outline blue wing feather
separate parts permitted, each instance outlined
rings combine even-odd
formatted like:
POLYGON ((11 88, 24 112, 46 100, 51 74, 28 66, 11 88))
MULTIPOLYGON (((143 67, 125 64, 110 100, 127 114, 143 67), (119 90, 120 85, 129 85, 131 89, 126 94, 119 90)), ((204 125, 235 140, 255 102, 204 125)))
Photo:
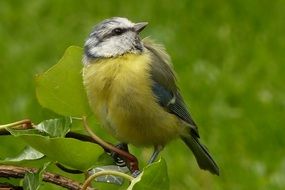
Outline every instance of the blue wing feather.
POLYGON ((152 90, 155 95, 156 96, 158 101, 161 106, 166 107, 173 97, 172 93, 164 88, 164 87, 160 85, 156 82, 154 81, 153 83, 152 90))
POLYGON ((150 73, 152 81, 152 90, 157 99, 158 103, 168 112, 174 114, 189 125, 196 136, 198 136, 198 130, 195 123, 191 117, 188 111, 181 95, 176 85, 176 80, 174 72, 171 66, 169 57, 164 51, 163 47, 144 40, 144 45, 150 53, 152 58, 151 67, 150 73))
POLYGON ((179 90, 176 85, 175 75, 172 69, 168 55, 165 52, 162 47, 155 44, 146 42, 144 44, 147 49, 151 55, 152 59, 150 66, 151 66, 150 73, 151 78, 152 82, 152 91, 157 100, 157 103, 161 106, 168 112, 177 116, 189 126, 189 136, 180 135, 182 139, 185 143, 193 152, 198 164, 200 168, 208 170, 213 173, 219 175, 219 169, 217 165, 213 159, 205 146, 199 142, 199 135, 197 127, 195 123, 191 117, 184 102, 179 90))
POLYGON ((155 95, 157 98, 159 104, 163 107, 167 109, 167 111, 176 115, 183 120, 192 126, 196 128, 196 124, 195 123, 191 117, 182 98, 180 94, 177 90, 176 94, 168 90, 164 87, 155 81, 153 83, 152 90, 155 95))

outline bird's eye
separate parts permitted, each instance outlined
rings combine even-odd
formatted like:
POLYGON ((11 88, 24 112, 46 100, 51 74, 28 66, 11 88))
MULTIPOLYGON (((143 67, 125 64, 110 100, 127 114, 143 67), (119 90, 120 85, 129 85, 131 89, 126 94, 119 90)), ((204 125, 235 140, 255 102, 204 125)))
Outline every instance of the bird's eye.
POLYGON ((115 28, 113 31, 114 34, 116 35, 120 35, 125 31, 121 28, 115 28))

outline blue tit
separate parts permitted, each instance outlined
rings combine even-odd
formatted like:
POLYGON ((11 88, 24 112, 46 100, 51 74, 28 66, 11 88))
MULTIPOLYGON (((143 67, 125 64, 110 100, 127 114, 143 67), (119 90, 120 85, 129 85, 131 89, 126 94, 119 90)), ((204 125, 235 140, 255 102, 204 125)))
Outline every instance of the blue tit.
POLYGON ((197 127, 190 115, 177 86, 175 74, 169 56, 162 45, 156 44, 148 38, 141 39, 138 34, 147 26, 147 22, 134 23, 125 18, 117 17, 107 19, 96 25, 86 40, 84 47, 83 67, 83 80, 90 106, 96 117, 99 121, 115 138, 124 143, 128 143, 138 146, 154 146, 154 152, 151 157, 149 163, 153 162, 159 153, 166 144, 173 139, 177 138, 181 138, 184 142, 192 151, 200 168, 209 171, 214 174, 219 175, 219 168, 204 145, 199 142, 199 135, 197 127))

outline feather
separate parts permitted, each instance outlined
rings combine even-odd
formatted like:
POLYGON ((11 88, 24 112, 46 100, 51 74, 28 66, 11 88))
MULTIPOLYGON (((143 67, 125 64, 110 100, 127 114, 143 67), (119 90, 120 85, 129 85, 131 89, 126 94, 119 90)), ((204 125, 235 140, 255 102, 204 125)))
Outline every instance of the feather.
POLYGON ((199 135, 197 127, 185 105, 184 101, 176 85, 176 81, 175 74, 172 67, 169 57, 164 50, 163 46, 154 44, 154 43, 147 39, 148 40, 143 40, 144 45, 151 55, 152 60, 150 74, 151 72, 152 86, 152 90, 157 99, 158 103, 168 112, 174 114, 186 123, 189 127, 188 134, 181 134, 181 138, 184 142, 192 151, 196 159, 198 164, 201 169, 209 170, 213 174, 219 175, 219 169, 217 165, 204 145, 200 143, 199 139, 199 135))
POLYGON ((176 79, 169 56, 165 51, 163 46, 154 43, 149 39, 147 38, 143 40, 144 45, 151 55, 151 68, 150 72, 151 74, 151 78, 153 82, 152 86, 152 90, 161 106, 170 113, 174 114, 177 116, 190 126, 193 131, 199 136, 197 127, 195 123, 190 115, 189 111, 187 109, 183 99, 176 84, 176 79))

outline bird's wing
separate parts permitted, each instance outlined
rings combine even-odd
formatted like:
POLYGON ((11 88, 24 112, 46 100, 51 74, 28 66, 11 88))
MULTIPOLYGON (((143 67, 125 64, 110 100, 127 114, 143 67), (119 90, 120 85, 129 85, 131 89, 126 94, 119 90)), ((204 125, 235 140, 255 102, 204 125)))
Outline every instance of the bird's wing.
POLYGON ((183 99, 176 85, 176 80, 174 71, 173 71, 169 56, 165 51, 163 46, 154 43, 146 37, 143 41, 145 48, 150 52, 151 56, 151 78, 153 82, 152 87, 153 92, 157 98, 159 104, 166 110, 170 113, 174 114, 188 124, 196 135, 199 136, 197 127, 195 123, 191 117, 187 109, 183 99))

